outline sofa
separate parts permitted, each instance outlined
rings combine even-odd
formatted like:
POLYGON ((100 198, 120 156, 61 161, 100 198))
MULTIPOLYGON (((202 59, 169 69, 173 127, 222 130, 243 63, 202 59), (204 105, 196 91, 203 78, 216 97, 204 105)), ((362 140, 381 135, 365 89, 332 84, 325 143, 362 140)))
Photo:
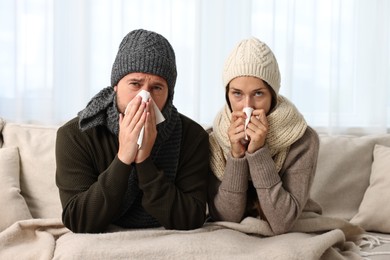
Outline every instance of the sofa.
MULTIPOLYGON (((166 230, 162 228, 125 230, 112 226, 107 233, 95 234, 74 234, 62 225, 61 218, 62 209, 57 188, 55 184, 55 173, 56 169, 54 152, 57 126, 46 126, 8 122, 0 118, 0 259, 181 259, 337 259, 331 256, 337 254, 339 259, 390 259, 390 169, 390 134, 382 134, 362 136, 320 135, 320 149, 316 173, 310 196, 323 207, 323 216, 343 220, 362 227, 365 231, 357 242, 348 242, 344 233, 337 228, 318 234, 293 231, 287 234, 269 237, 253 232, 241 232, 233 223, 205 223, 204 227, 188 231, 166 230)), ((246 225, 253 220, 247 220, 246 225)))

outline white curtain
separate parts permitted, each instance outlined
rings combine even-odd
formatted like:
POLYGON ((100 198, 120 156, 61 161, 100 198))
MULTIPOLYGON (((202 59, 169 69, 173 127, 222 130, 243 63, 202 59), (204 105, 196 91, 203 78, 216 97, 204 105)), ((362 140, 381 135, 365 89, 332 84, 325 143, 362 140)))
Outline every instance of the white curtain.
POLYGON ((390 0, 260 0, 159 0, 1 0, 0 5, 0 116, 10 121, 46 124, 60 124, 74 117, 98 91, 110 84, 111 67, 121 40, 130 30, 141 28, 155 31, 165 36, 172 44, 176 53, 178 73, 174 102, 179 111, 204 125, 211 125, 215 115, 225 102, 221 76, 224 60, 238 41, 253 36, 265 41, 273 50, 278 60, 282 76, 281 93, 294 102, 310 124, 322 133, 355 133, 360 134, 389 132, 390 124, 390 17, 390 0))

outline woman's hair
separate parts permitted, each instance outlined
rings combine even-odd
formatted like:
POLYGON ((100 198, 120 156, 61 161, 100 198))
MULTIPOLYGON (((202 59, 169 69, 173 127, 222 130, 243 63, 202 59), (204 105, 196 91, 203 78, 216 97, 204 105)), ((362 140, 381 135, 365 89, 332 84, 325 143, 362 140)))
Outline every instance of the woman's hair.
MULTIPOLYGON (((264 82, 268 89, 271 93, 272 98, 271 102, 271 106, 269 112, 270 114, 275 107, 277 103, 277 96, 275 92, 271 86, 265 81, 261 79, 264 82)), ((232 111, 231 104, 229 98, 229 87, 230 83, 226 85, 225 92, 225 98, 229 108, 232 113, 232 111)))

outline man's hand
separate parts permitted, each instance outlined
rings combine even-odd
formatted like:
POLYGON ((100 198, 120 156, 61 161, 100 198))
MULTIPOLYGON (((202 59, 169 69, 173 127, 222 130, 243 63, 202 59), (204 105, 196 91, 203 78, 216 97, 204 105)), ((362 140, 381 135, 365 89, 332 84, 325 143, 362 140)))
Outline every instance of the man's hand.
POLYGON ((127 109, 125 115, 120 114, 119 119, 119 145, 118 158, 124 163, 129 165, 134 161, 138 151, 138 146, 137 141, 141 130, 145 123, 147 117, 146 115, 147 113, 145 109, 146 107, 146 103, 142 101, 141 97, 137 96, 132 100, 127 109))
POLYGON ((143 161, 149 157, 151 153, 153 147, 157 136, 156 121, 155 110, 154 112, 153 105, 153 100, 151 99, 150 98, 148 102, 147 102, 145 111, 147 112, 146 117, 146 119, 144 129, 144 133, 142 143, 142 145, 138 151, 138 152, 135 158, 135 163, 139 163, 143 161))

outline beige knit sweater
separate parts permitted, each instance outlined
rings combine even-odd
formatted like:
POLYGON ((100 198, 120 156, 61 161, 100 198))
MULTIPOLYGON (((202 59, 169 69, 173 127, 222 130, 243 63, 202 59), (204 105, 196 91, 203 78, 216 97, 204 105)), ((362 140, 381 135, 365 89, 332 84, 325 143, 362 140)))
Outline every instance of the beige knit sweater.
POLYGON ((220 129, 214 123, 214 131, 210 135, 211 154, 212 158, 211 167, 214 174, 210 175, 209 192, 209 208, 211 217, 216 220, 239 222, 246 216, 248 211, 247 198, 248 185, 254 185, 261 209, 261 218, 267 221, 276 235, 289 231, 304 210, 308 211, 321 212, 320 206, 309 198, 309 193, 315 172, 319 147, 319 139, 317 133, 304 122, 303 118, 292 104, 282 97, 280 98, 277 109, 267 117, 270 125, 270 132, 267 138, 267 145, 252 154, 246 154, 244 158, 232 158, 229 151, 218 138, 220 129), (222 175, 214 165, 218 156, 222 161, 224 168, 222 175))

